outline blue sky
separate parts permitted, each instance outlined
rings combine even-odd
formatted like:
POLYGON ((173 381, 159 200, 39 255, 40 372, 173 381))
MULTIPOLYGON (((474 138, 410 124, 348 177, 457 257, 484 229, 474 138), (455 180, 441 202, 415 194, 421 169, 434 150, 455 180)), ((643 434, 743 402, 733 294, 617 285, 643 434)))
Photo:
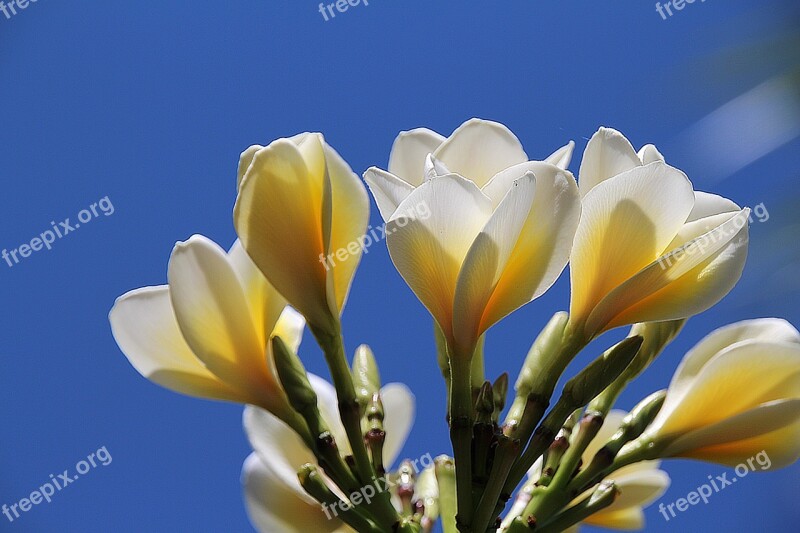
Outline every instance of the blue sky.
MULTIPOLYGON (((705 139, 722 152, 686 141, 711 112, 798 64, 784 37, 799 17, 787 1, 712 0, 690 4, 664 21, 651 1, 466 1, 372 0, 326 22, 313 1, 159 2, 152 1, 63 3, 40 0, 0 24, 0 247, 12 249, 107 197, 115 211, 108 217, 101 210, 78 229, 11 267, 0 261, 0 420, 0 503, 11 504, 104 446, 112 458, 12 524, 0 517, 1 531, 40 532, 68 528, 83 531, 250 531, 241 500, 238 474, 249 449, 241 428, 241 407, 184 398, 150 384, 131 368, 111 337, 106 315, 117 296, 136 287, 165 283, 167 259, 174 242, 200 232, 228 247, 235 238, 232 222, 237 157, 245 147, 303 131, 322 131, 359 174, 371 165, 385 166, 393 138, 401 130, 425 125, 446 134, 472 116, 502 121, 519 136, 532 158, 543 157, 572 138, 581 150, 598 125, 616 126, 637 145, 653 142, 702 189, 712 190, 750 207, 763 203, 771 216, 752 227, 749 265, 741 283, 719 306, 691 320, 681 337, 619 401, 626 409, 648 393, 665 386, 683 353, 713 328, 744 318, 780 315, 800 325, 796 202, 800 142, 794 138, 730 174, 718 159, 743 153, 733 141, 765 138, 775 121, 757 114, 733 125, 725 139, 705 139)), ((435 361, 430 319, 391 265, 384 245, 378 245, 363 260, 344 318, 348 349, 368 342, 377 354, 385 381, 405 381, 416 392, 421 411, 404 455, 414 458, 450 450, 444 419, 444 391, 435 361)), ((764 530, 789 532, 800 517, 795 500, 800 488, 800 466, 776 473, 749 477, 667 524, 652 507, 648 512, 648 531, 764 530)), ((487 373, 516 372, 535 334, 555 310, 567 308, 569 286, 565 275, 554 289, 489 332, 487 373)), ((701 463, 669 462, 674 485, 661 501, 671 503, 724 469, 701 463)), ((325 373, 320 355, 308 335, 301 353, 310 370, 325 373)), ((595 345, 598 351, 624 332, 613 332, 595 345)), ((794 110, 779 111, 793 125, 794 110)))

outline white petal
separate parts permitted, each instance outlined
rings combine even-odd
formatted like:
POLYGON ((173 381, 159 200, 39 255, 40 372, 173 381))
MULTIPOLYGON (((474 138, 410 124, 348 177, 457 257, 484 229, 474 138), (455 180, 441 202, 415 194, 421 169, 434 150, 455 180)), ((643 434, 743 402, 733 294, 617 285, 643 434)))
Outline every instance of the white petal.
POLYGON ((389 220, 395 212, 400 204, 413 192, 414 187, 401 179, 390 173, 374 167, 372 167, 365 172, 364 179, 368 185, 378 207, 380 213, 384 221, 389 220))
POLYGON ((517 137, 505 126, 500 123, 478 119, 471 119, 460 126, 434 153, 435 157, 442 161, 451 171, 473 181, 479 188, 486 184, 495 174, 511 166, 527 161, 528 157, 517 137))
POLYGON ((579 172, 579 184, 581 195, 585 196, 593 188, 607 179, 642 165, 640 158, 628 140, 619 132, 610 128, 601 127, 590 139, 584 153, 579 172))
POLYGON ((655 162, 666 162, 664 157, 652 143, 647 145, 643 146, 637 154, 641 160, 644 165, 646 165, 655 162))
POLYGON ((556 151, 544 160, 564 170, 565 170, 569 167, 575 147, 575 141, 570 141, 569 143, 556 151))
POLYGON ((431 154, 426 155, 424 170, 424 179, 425 181, 452 173, 443 163, 431 154))
POLYGON ((173 391, 193 396, 236 401, 246 401, 245 397, 232 389, 209 371, 189 348, 180 331, 173 310, 167 286, 144 288, 129 292, 117 300, 109 316, 113 335, 120 348, 137 371, 148 379, 173 391))
POLYGON ((297 470, 306 463, 317 464, 313 453, 307 449, 301 438, 281 420, 265 410, 252 406, 246 406, 243 415, 243 424, 251 446, 258 455, 263 463, 268 466, 273 478, 279 479, 285 487, 291 488, 299 498, 310 504, 314 504, 315 500, 305 493, 297 478, 297 470))
POLYGON ((741 211, 741 209, 737 204, 730 200, 717 195, 699 191, 695 191, 695 202, 694 207, 687 220, 687 223, 695 221, 704 218, 724 213, 741 211))
POLYGON ((271 335, 280 337, 284 342, 293 352, 297 352, 300 346, 306 322, 303 316, 292 308, 287 306, 284 309, 271 334, 271 335))
POLYGON ((252 145, 243 152, 241 153, 237 172, 237 190, 241 183, 254 158, 256 153, 264 147, 260 145, 252 145))
POLYGON ((329 520, 319 503, 306 501, 295 489, 284 484, 281 478, 276 476, 273 470, 261 460, 257 454, 251 454, 244 463, 242 475, 247 512, 253 526, 261 533, 330 533, 343 525, 337 518, 329 520))
POLYGON ((387 469, 396 461, 406 441, 414 422, 416 402, 415 397, 408 387, 399 383, 390 383, 381 388, 381 397, 385 412, 384 425, 386 436, 383 450, 384 454, 384 464, 387 469))
POLYGON ((426 128, 420 128, 400 133, 394 142, 389 160, 388 171, 414 187, 419 186, 423 181, 425 160, 427 155, 434 152, 444 142, 445 138, 439 134, 426 128))
POLYGON ((617 473, 611 474, 608 479, 614 480, 621 492, 620 496, 603 512, 612 512, 628 508, 647 506, 664 494, 670 485, 670 477, 666 472, 656 469, 650 469, 621 475, 617 473))

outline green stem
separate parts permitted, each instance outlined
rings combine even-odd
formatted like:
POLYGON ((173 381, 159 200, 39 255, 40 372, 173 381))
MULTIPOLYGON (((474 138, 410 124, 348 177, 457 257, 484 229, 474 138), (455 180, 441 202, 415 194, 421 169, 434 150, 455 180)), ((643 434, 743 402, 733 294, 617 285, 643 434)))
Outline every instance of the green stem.
MULTIPOLYGON (((324 353, 337 394, 340 417, 353 453, 353 457, 357 476, 362 484, 367 484, 380 475, 374 470, 363 436, 361 422, 361 412, 354 385, 350 368, 347 361, 341 333, 340 324, 337 324, 335 335, 311 326, 311 330, 324 353)), ((383 526, 390 527, 397 523, 399 517, 391 502, 389 493, 382 490, 376 499, 376 510, 383 526)))
POLYGON ((458 505, 457 514, 458 529, 463 533, 470 532, 473 512, 472 503, 472 437, 474 420, 472 398, 472 389, 470 377, 470 365, 468 361, 464 364, 455 358, 451 358, 452 383, 451 388, 450 423, 450 432, 454 455, 456 471, 456 492, 458 505))

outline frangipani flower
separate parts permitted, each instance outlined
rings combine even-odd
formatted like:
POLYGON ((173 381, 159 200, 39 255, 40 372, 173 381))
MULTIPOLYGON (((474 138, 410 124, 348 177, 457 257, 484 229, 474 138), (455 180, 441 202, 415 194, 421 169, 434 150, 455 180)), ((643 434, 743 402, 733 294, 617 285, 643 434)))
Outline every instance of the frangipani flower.
POLYGON ((235 226, 245 248, 271 284, 315 327, 331 330, 344 307, 352 279, 362 254, 364 236, 369 216, 369 203, 364 186, 337 152, 327 144, 320 133, 304 133, 288 139, 278 139, 266 147, 252 146, 241 155, 238 174, 239 192, 234 213, 235 226))
MULTIPOLYGON (((670 486, 670 479, 667 473, 659 469, 659 461, 643 461, 621 468, 606 478, 614 481, 621 493, 612 505, 593 515, 584 521, 585 524, 612 529, 627 530, 638 530, 644 528, 645 519, 643 509, 662 495, 670 486)), ((592 459, 611 438, 622 423, 627 413, 619 410, 611 410, 607 416, 600 430, 584 452, 582 458, 584 466, 589 464, 592 459)), ((517 500, 505 522, 506 528, 513 518, 521 514, 527 502, 517 500)), ((528 473, 529 479, 537 480, 541 476, 542 462, 540 457, 528 473)), ((577 497, 570 505, 577 503, 587 497, 594 489, 592 489, 577 497)), ((574 533, 580 529, 576 526, 566 531, 574 533)))
MULTIPOLYGON (((352 531, 336 518, 333 509, 326 513, 321 504, 306 493, 298 481, 297 472, 305 463, 315 463, 315 458, 296 434, 271 414, 256 407, 247 406, 244 413, 244 427, 254 451, 244 463, 242 478, 248 512, 252 523, 261 533, 319 533, 352 531)), ((398 456, 405 442, 414 420, 415 398, 403 384, 388 384, 381 389, 381 396, 384 407, 386 439, 383 450, 385 465, 390 465, 398 456)), ((310 374, 309 379, 318 397, 319 409, 343 455, 350 453, 348 441, 337 410, 337 399, 333 387, 323 379, 310 374)), ((331 483, 331 489, 342 497, 341 492, 331 483)))
POLYGON ((571 321, 582 326, 587 339, 614 327, 640 322, 682 319, 710 308, 729 292, 741 275, 747 255, 749 211, 722 197, 695 191, 684 173, 666 164, 658 151, 649 145, 637 153, 625 138, 613 129, 601 128, 589 141, 581 166, 579 179, 584 208, 575 238, 571 260, 572 299, 571 306, 571 321))
POLYGON ((656 418, 637 442, 642 443, 654 442, 662 457, 675 456, 695 458, 733 466, 764 451, 772 461, 770 468, 775 469, 791 464, 800 458, 800 333, 787 322, 777 319, 758 319, 740 322, 717 330, 698 343, 684 358, 672 380, 663 406, 656 418))
POLYGON ((216 244, 203 236, 196 235, 176 245, 169 262, 168 285, 138 289, 124 295, 118 299, 110 313, 110 321, 114 337, 123 352, 137 371, 150 380, 173 391, 197 397, 231 401, 256 405, 273 412, 287 421, 296 418, 280 385, 273 367, 269 339, 276 334, 295 350, 299 345, 305 322, 297 312, 286 306, 286 302, 260 273, 237 241, 228 254, 216 244))
POLYGON ((577 186, 572 175, 562 167, 568 164, 571 145, 550 157, 562 166, 546 162, 529 161, 517 138, 503 124, 471 119, 445 140, 429 130, 416 130, 402 134, 395 143, 390 160, 390 173, 372 167, 364 175, 387 224, 387 245, 393 261, 399 272, 436 320, 454 352, 469 358, 479 336, 503 317, 542 294, 553 284, 567 263, 580 209, 577 186))

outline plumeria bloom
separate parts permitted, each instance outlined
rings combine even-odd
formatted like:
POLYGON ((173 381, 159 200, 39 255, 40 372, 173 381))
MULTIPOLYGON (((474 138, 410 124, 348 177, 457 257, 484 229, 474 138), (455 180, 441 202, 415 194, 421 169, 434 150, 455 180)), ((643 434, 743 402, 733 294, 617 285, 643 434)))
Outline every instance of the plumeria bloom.
POLYGON ((238 174, 239 192, 234 212, 234 223, 245 249, 270 282, 312 325, 327 331, 335 327, 347 297, 352 279, 361 257, 369 213, 369 201, 364 186, 337 152, 327 144, 320 133, 305 133, 286 139, 279 139, 264 147, 256 145, 249 148, 241 155, 238 174))
MULTIPOLYGON (((261 533, 320 533, 352 531, 337 518, 335 509, 326 509, 304 491, 298 480, 297 471, 306 463, 315 463, 315 458, 295 433, 274 416, 259 408, 247 406, 244 413, 244 427, 254 451, 245 461, 242 475, 247 509, 252 523, 261 533)), ((383 450, 385 465, 390 465, 398 457, 414 421, 415 399, 406 386, 397 383, 384 386, 380 391, 385 413, 384 426, 386 438, 383 450)), ((318 397, 319 409, 343 455, 350 454, 348 441, 337 410, 337 399, 333 387, 323 379, 310 374, 309 379, 318 397)), ((338 488, 329 483, 332 490, 343 497, 338 488)))
POLYGON ((400 134, 392 150, 388 172, 372 167, 364 175, 387 226, 387 245, 395 266, 417 296, 433 315, 454 352, 468 358, 478 339, 489 327, 516 309, 542 294, 553 284, 566 265, 580 210, 577 186, 571 173, 565 169, 569 162, 572 144, 550 157, 551 162, 529 161, 517 137, 501 124, 474 119, 462 124, 447 140, 430 130, 420 129, 400 134))
POLYGON ((652 443, 661 457, 678 456, 705 460, 733 466, 763 451, 769 456, 772 470, 788 465, 800 458, 800 333, 787 322, 777 319, 758 319, 740 322, 717 330, 706 337, 685 356, 670 384, 663 407, 654 421, 637 441, 628 445, 629 450, 652 443))
POLYGON ((146 378, 168 389, 191 396, 259 405, 293 424, 297 417, 289 405, 273 367, 269 338, 278 334, 293 350, 299 346, 305 322, 297 312, 286 306, 286 302, 264 278, 237 241, 228 254, 216 244, 203 236, 196 235, 176 245, 169 262, 168 285, 141 288, 127 293, 117 300, 109 316, 114 338, 135 369, 146 378))
POLYGON ((625 137, 615 130, 602 127, 588 143, 580 169, 579 180, 583 209, 580 223, 575 238, 571 260, 571 321, 583 329, 583 334, 587 339, 614 327, 640 322, 682 319, 711 308, 730 291, 741 275, 747 255, 749 211, 720 196, 694 191, 691 183, 683 172, 666 164, 655 147, 648 145, 637 153, 625 137))
MULTIPOLYGON (((624 530, 639 530, 644 528, 645 521, 643 509, 656 500, 667 490, 670 484, 670 479, 667 473, 659 469, 659 461, 642 461, 619 469, 607 478, 614 481, 621 494, 612 505, 586 519, 585 524, 604 528, 624 530)), ((589 464, 592 459, 611 438, 622 423, 627 413, 619 410, 612 410, 606 417, 603 425, 582 456, 583 464, 589 464)), ((504 523, 504 527, 508 527, 512 520, 523 512, 527 502, 524 497, 516 501, 504 523)), ((542 473, 542 459, 540 458, 528 473, 529 479, 533 481, 538 480, 542 473)), ((571 505, 579 502, 591 494, 593 488, 575 499, 571 505)), ((566 531, 573 533, 577 532, 579 527, 575 526, 566 531)))

